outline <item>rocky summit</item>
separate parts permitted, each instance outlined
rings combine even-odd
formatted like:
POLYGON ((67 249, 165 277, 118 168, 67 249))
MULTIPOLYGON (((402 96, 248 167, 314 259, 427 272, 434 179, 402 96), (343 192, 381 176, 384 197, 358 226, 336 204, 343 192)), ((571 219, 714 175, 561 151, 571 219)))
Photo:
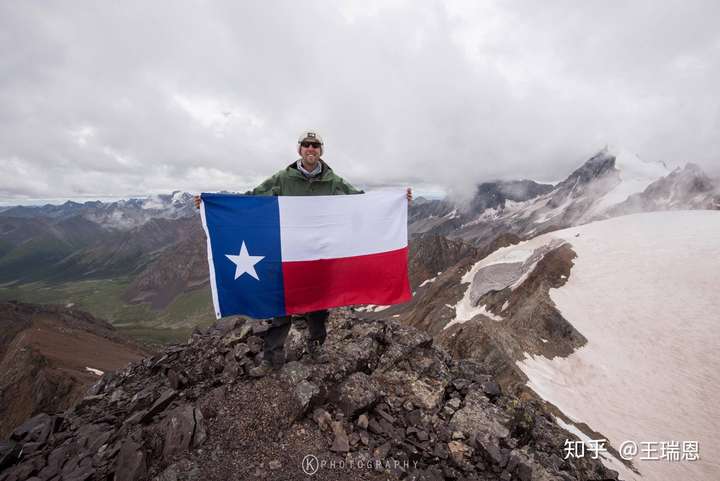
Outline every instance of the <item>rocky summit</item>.
POLYGON ((221 321, 205 331, 194 333, 186 344, 168 346, 163 352, 128 365, 124 370, 103 375, 84 397, 68 411, 38 414, 14 429, 9 439, 0 442, 0 481, 33 480, 204 480, 300 479, 431 480, 588 480, 617 479, 617 474, 591 458, 563 459, 565 440, 577 438, 558 427, 542 406, 534 401, 521 401, 504 393, 482 362, 453 359, 425 333, 386 319, 360 320, 348 309, 334 311, 325 348, 331 361, 326 364, 311 363, 303 354, 303 324, 297 321, 288 340, 287 361, 283 367, 260 379, 249 378, 247 371, 258 362, 262 348, 262 333, 268 326, 260 321, 233 318, 221 321))

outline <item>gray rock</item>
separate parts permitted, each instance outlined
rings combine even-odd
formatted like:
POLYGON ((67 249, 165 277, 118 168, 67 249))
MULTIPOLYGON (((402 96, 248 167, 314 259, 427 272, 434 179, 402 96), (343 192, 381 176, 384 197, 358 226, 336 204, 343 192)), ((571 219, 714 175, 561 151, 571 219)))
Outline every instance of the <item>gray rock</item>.
POLYGON ((136 412, 129 416, 123 424, 126 425, 131 425, 139 423, 142 419, 146 416, 147 412, 146 410, 142 410, 137 412, 136 412))
POLYGON ((290 384, 295 385, 309 378, 312 372, 309 366, 306 365, 297 361, 291 361, 284 364, 282 371, 282 375, 287 379, 290 384))
POLYGON ((332 422, 332 427, 334 435, 333 443, 330 449, 335 452, 348 452, 350 448, 349 444, 349 440, 347 435, 343 427, 341 422, 332 422))
POLYGON ((62 476, 63 481, 86 481, 93 478, 95 474, 95 471, 92 467, 84 466, 78 468, 71 472, 62 476))
POLYGON ((0 441, 0 469, 10 465, 16 461, 21 449, 19 444, 13 441, 9 440, 10 441, 0 441))
POLYGON ((382 460, 386 459, 389 453, 391 448, 391 442, 386 442, 379 446, 373 450, 373 457, 377 459, 382 460))
POLYGON ((424 378, 411 381, 408 387, 410 398, 414 404, 426 410, 431 410, 435 408, 442 399, 445 391, 446 384, 440 379, 435 379, 424 378))
POLYGON ((155 403, 151 407, 145 415, 139 420, 143 423, 146 423, 152 420, 153 417, 163 411, 177 396, 178 392, 172 389, 168 389, 163 392, 155 403))
POLYGON ((97 395, 90 395, 86 396, 79 401, 76 405, 76 409, 79 411, 83 411, 95 405, 102 400, 105 399, 105 396, 101 394, 97 395))
POLYGON ((242 368, 236 360, 233 353, 228 353, 225 357, 225 361, 224 372, 226 373, 227 379, 230 383, 235 378, 242 372, 242 368))
POLYGON ((200 479, 200 474, 198 466, 192 461, 184 459, 170 465, 161 473, 151 481, 196 481, 200 479))
POLYGON ((170 459, 173 455, 185 452, 192 447, 195 448, 201 445, 205 441, 207 436, 204 424, 202 413, 197 409, 190 405, 185 405, 174 409, 168 413, 161 426, 160 429, 164 439, 163 450, 163 458, 170 459))
POLYGON ((231 334, 226 336, 222 339, 222 345, 227 348, 232 348, 243 341, 243 338, 242 338, 235 334, 231 334))
POLYGON ((305 413, 313 401, 320 393, 318 386, 306 380, 301 380, 294 389, 294 396, 297 403, 294 419, 297 419, 305 413))
POLYGON ((321 408, 318 408, 314 410, 312 417, 313 419, 318 425, 321 430, 324 431, 329 427, 332 420, 332 416, 325 410, 321 408))
POLYGON ((445 404, 447 405, 453 409, 453 411, 455 411, 459 409, 461 405, 461 400, 457 398, 452 398, 445 404))
POLYGON ((480 391, 472 391, 465 397, 465 406, 454 414, 449 423, 450 429, 462 431, 471 435, 476 435, 487 434, 496 438, 505 438, 509 436, 509 431, 503 423, 508 423, 507 416, 499 410, 496 406, 489 402, 485 396, 480 391))
POLYGON ((387 413, 382 407, 379 406, 373 411, 389 423, 393 425, 396 421, 395 417, 387 413))
POLYGON ((483 392, 491 398, 499 396, 501 392, 499 385, 494 381, 489 381, 482 384, 483 392))
POLYGON ((368 425, 368 430, 373 433, 376 434, 381 434, 384 432, 383 428, 378 421, 374 418, 370 418, 368 425))
POLYGON ((249 349, 250 353, 255 354, 260 353, 262 350, 263 342, 261 338, 253 335, 248 337, 246 341, 249 349))
POLYGON ((14 430, 11 435, 11 440, 29 442, 34 442, 45 443, 47 440, 49 435, 52 431, 53 424, 53 418, 47 414, 41 413, 27 420, 14 430))
POLYGON ((120 388, 114 389, 110 397, 110 402, 114 403, 118 402, 126 397, 126 393, 120 388))
POLYGON ((470 456, 472 452, 472 449, 464 443, 456 440, 448 443, 448 453, 450 457, 455 463, 459 465, 463 464, 465 458, 470 456))
POLYGON ((517 467, 515 471, 516 476, 522 481, 531 481, 533 478, 533 470, 531 465, 524 462, 520 462, 517 467))
POLYGON ((220 386, 212 390, 206 395, 201 398, 198 404, 203 414, 208 418, 213 418, 217 416, 219 408, 220 408, 225 400, 226 395, 224 386, 220 386))
POLYGON ((249 345, 243 342, 240 342, 235 345, 233 352, 234 357, 238 360, 243 360, 250 352, 249 345))
POLYGON ((399 361, 405 358, 416 349, 430 347, 433 341, 432 337, 422 331, 398 325, 393 325, 393 328, 386 331, 384 335, 385 341, 390 346, 383 354, 377 369, 383 371, 387 370, 393 366, 399 361))
POLYGON ((194 408, 193 412, 195 420, 195 430, 193 434, 193 439, 191 445, 193 448, 197 448, 205 442, 207 438, 207 433, 205 425, 204 417, 200 409, 194 408))
POLYGON ((368 414, 364 413, 358 416, 358 418, 357 423, 358 427, 364 430, 368 428, 369 421, 368 414))
POLYGON ((41 471, 44 473, 41 477, 45 479, 50 479, 57 474, 59 474, 62 467, 69 457, 69 447, 67 445, 56 448, 52 451, 48 457, 46 467, 41 471))
POLYGON ((337 403, 338 408, 344 413, 346 417, 353 417, 357 414, 370 408, 377 400, 379 396, 380 386, 377 381, 371 378, 366 374, 362 372, 356 372, 349 376, 338 388, 337 403))
POLYGON ((270 323, 262 320, 251 320, 247 325, 250 329, 249 333, 257 335, 261 334, 267 331, 270 327, 270 323))
POLYGON ((147 475, 146 460, 146 456, 141 446, 132 439, 128 438, 123 441, 118 454, 115 471, 114 481, 133 481, 145 479, 147 475))
POLYGON ((500 466, 501 468, 506 466, 508 462, 508 457, 499 446, 499 441, 486 434, 477 435, 475 445, 488 461, 493 464, 500 466))
MULTIPOLYGON (((224 336, 236 328, 240 321, 238 318, 234 317, 219 319, 212 327, 216 331, 220 334, 224 336)), ((222 341, 225 342, 225 340, 222 341)))

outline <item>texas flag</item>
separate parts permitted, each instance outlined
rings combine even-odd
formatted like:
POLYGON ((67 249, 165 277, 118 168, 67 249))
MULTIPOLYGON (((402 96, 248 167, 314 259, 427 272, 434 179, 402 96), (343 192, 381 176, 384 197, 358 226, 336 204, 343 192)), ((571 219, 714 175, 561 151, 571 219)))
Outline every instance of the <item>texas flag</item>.
POLYGON ((208 257, 214 306, 217 317, 241 314, 261 319, 291 314, 299 314, 327 308, 357 304, 387 305, 405 302, 411 299, 408 276, 407 201, 404 191, 381 191, 363 194, 330 196, 253 196, 202 193, 201 219, 207 236, 208 257))

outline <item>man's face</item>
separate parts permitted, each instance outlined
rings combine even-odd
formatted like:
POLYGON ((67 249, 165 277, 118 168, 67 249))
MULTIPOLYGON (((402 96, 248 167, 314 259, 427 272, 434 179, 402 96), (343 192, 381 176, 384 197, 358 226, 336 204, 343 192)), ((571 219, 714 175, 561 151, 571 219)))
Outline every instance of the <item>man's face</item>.
POLYGON ((300 154, 304 165, 311 168, 314 168, 320 158, 321 150, 321 144, 314 140, 309 139, 302 142, 300 146, 300 154))

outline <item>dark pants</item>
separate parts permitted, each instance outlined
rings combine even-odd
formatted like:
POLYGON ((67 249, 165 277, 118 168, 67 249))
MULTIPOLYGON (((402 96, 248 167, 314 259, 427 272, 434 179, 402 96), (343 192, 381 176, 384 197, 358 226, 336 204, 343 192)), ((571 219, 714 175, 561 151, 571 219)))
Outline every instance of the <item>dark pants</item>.
MULTIPOLYGON (((264 359, 272 361, 274 356, 282 357, 284 350, 284 344, 289 332, 291 325, 291 316, 273 317, 270 328, 264 333, 264 359)), ((317 341, 321 344, 324 343, 326 336, 326 324, 329 314, 329 310, 321 310, 304 314, 303 316, 306 320, 309 332, 308 339, 309 342, 317 341)))

